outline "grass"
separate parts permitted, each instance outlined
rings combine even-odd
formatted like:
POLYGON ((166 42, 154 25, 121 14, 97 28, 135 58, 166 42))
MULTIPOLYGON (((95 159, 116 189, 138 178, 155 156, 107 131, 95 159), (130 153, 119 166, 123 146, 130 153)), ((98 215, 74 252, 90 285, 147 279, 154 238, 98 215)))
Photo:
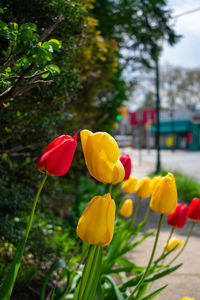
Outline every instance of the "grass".
MULTIPOLYGON (((200 185, 196 180, 189 176, 183 174, 179 172, 173 171, 172 173, 174 174, 176 181, 177 188, 178 194, 179 199, 180 199, 189 203, 190 203, 192 199, 196 197, 199 198, 200 198, 200 185)), ((159 174, 159 175, 164 176, 169 172, 163 169, 159 174)), ((155 174, 153 172, 148 175, 151 177, 155 176, 155 174)))

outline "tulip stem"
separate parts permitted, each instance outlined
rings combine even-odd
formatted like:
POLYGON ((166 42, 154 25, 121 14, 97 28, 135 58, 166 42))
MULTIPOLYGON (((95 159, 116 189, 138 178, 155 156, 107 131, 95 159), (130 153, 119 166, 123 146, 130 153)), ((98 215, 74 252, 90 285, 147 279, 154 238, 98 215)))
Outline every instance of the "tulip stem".
POLYGON ((35 211, 38 199, 42 189, 44 185, 48 175, 46 173, 45 176, 44 176, 39 188, 38 189, 36 196, 34 200, 34 201, 31 213, 29 219, 28 224, 26 229, 25 238, 25 242, 28 238, 28 237, 31 227, 35 211))
POLYGON ((88 250, 86 261, 83 272, 82 276, 79 290, 78 299, 81 299, 82 297, 82 295, 84 291, 85 285, 85 281, 87 281, 87 278, 86 278, 88 270, 89 265, 91 258, 92 253, 95 251, 95 247, 97 246, 91 245, 90 246, 88 250))
MULTIPOLYGON (((151 266, 151 264, 153 260, 154 256, 158 241, 159 235, 161 228, 164 215, 165 214, 161 214, 160 217, 160 219, 158 225, 156 236, 154 243, 154 245, 152 251, 151 256, 150 258, 147 266, 144 273, 143 274, 140 280, 133 291, 131 293, 127 299, 125 300, 129 300, 133 299, 133 297, 136 291, 139 290, 140 286, 142 285, 149 270, 151 266)), ((137 295, 136 298, 137 300, 137 295)))
POLYGON ((111 195, 112 189, 112 184, 111 182, 108 186, 108 193, 110 193, 111 195))
POLYGON ((9 270, 5 279, 3 283, 0 288, 0 298, 3 299, 10 299, 12 292, 16 279, 21 263, 22 258, 26 242, 28 238, 32 223, 37 203, 40 194, 45 182, 47 178, 47 173, 43 178, 43 179, 39 187, 35 198, 33 204, 31 213, 29 217, 28 223, 26 229, 25 235, 24 237, 18 246, 13 260, 10 266, 9 270))
MULTIPOLYGON (((173 226, 172 228, 167 241, 166 246, 163 251, 161 255, 162 257, 164 255, 166 250, 168 247, 169 242, 174 232, 175 228, 173 226)), ((162 261, 162 264, 164 264, 165 257, 162 261)))
POLYGON ((96 283, 94 281, 95 279, 97 267, 100 268, 102 267, 100 266, 98 266, 99 256, 100 255, 102 250, 101 246, 95 246, 95 250, 93 258, 90 269, 89 275, 86 283, 85 286, 84 292, 83 292, 81 300, 84 300, 89 299, 90 293, 92 288, 95 288, 92 286, 96 283))
POLYGON ((150 209, 150 207, 149 204, 145 214, 143 221, 145 223, 146 223, 149 215, 150 209))
POLYGON ((140 197, 139 197, 137 202, 136 207, 134 211, 134 212, 131 224, 129 225, 132 226, 133 226, 135 222, 137 215, 141 202, 142 198, 140 197))
POLYGON ((197 222, 192 221, 194 222, 192 224, 186 240, 182 248, 176 256, 170 261, 169 265, 170 265, 178 258, 185 248, 188 242, 194 227, 196 223, 197 222))

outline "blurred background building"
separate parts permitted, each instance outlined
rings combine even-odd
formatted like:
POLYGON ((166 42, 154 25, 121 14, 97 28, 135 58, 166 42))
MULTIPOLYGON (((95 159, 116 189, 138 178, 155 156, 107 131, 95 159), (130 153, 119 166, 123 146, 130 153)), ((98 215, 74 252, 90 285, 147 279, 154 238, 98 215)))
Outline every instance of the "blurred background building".
MULTIPOLYGON (((185 109, 183 110, 178 110, 174 111, 166 110, 161 111, 160 116, 160 143, 161 149, 169 149, 176 150, 174 149, 191 150, 200 150, 200 110, 193 110, 185 109)), ((116 130, 116 137, 119 143, 123 146, 131 145, 135 148, 142 148, 151 149, 155 148, 156 120, 156 111, 153 107, 153 109, 140 109, 136 111, 128 113, 125 113, 125 109, 123 109, 123 113, 120 121, 119 119, 118 127, 116 130)), ((118 120, 120 117, 120 110, 119 112, 118 120)))

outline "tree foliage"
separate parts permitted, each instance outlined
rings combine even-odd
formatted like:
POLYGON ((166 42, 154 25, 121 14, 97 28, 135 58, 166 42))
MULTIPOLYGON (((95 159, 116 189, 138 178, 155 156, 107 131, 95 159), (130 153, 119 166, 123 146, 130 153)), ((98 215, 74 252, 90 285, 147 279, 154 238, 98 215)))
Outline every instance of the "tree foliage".
MULTIPOLYGON (((1 59, 0 64, 3 68, 1 76, 2 84, 0 116, 1 120, 0 137, 0 152, 1 156, 0 165, 3 171, 0 181, 1 192, 0 213, 1 220, 0 231, 5 239, 14 244, 21 238, 27 211, 40 176, 36 169, 36 162, 46 144, 61 134, 73 134, 81 129, 87 128, 91 130, 111 131, 116 121, 117 110, 127 98, 127 85, 122 75, 126 65, 121 59, 122 48, 133 49, 134 53, 130 61, 150 64, 156 52, 157 42, 161 37, 167 36, 168 40, 173 44, 177 38, 168 23, 169 12, 165 11, 165 1, 95 1, 42 0, 34 1, 0 0, 0 6, 3 10, 0 26, 1 59), (21 222, 15 222, 16 211, 20 218, 21 222), (162 26, 158 27, 159 21, 162 26)), ((77 151, 69 173, 59 181, 55 178, 50 178, 51 194, 49 194, 48 184, 39 207, 41 218, 37 217, 39 225, 42 218, 46 219, 45 210, 48 215, 52 212, 56 214, 60 214, 58 202, 62 209, 62 217, 67 215, 70 205, 80 192, 77 187, 84 165, 81 152, 77 151)), ((36 248, 33 241, 30 249, 37 254, 43 248, 39 246, 39 233, 43 234, 42 229, 35 230, 36 248)))

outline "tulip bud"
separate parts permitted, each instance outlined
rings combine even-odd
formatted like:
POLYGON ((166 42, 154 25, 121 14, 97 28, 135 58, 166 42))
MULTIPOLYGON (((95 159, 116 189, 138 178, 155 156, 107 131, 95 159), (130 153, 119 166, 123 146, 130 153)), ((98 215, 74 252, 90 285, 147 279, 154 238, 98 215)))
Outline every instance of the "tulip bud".
POLYGON ((175 180, 173 174, 169 173, 166 176, 161 178, 161 179, 156 186, 155 190, 153 192, 150 203, 150 208, 156 212, 163 214, 170 214, 174 212, 176 208, 177 202, 177 192, 175 180))
POLYGON ((120 156, 120 160, 124 167, 125 171, 125 176, 123 180, 127 180, 129 177, 131 173, 131 159, 129 155, 127 154, 120 156))
POLYGON ((188 218, 192 219, 194 221, 199 221, 200 223, 200 198, 193 198, 189 205, 188 212, 188 218))
POLYGON ((133 204, 132 199, 127 199, 123 204, 120 210, 120 215, 123 217, 130 217, 132 215, 133 209, 133 204))
POLYGON ((122 187, 122 190, 126 193, 130 193, 130 194, 134 192, 137 184, 137 177, 130 176, 128 180, 124 181, 124 184, 123 182, 121 189, 122 187))
POLYGON ((61 176, 65 174, 66 174, 70 167, 76 147, 77 143, 77 135, 76 133, 73 137, 66 135, 59 136, 59 137, 54 140, 45 148, 42 156, 38 159, 37 163, 37 167, 39 171, 47 173, 50 175, 61 176))
POLYGON ((169 214, 167 219, 167 223, 173 227, 177 228, 181 228, 185 225, 187 217, 187 213, 188 209, 186 204, 177 204, 175 211, 171 214, 169 214))
POLYGON ((150 184, 150 193, 152 196, 152 194, 158 183, 162 177, 160 176, 154 176, 151 181, 150 184))
POLYGON ((139 182, 136 187, 136 195, 141 198, 146 198, 150 196, 150 178, 148 177, 144 177, 146 178, 142 178, 139 182))
POLYGON ((163 246, 166 251, 169 251, 175 247, 176 248, 172 251, 175 251, 183 245, 184 243, 183 241, 176 238, 171 238, 168 243, 169 244, 166 244, 163 246))
POLYGON ((119 150, 118 145, 114 138, 110 135, 108 133, 102 132, 93 133, 87 130, 82 130, 80 134, 81 138, 82 147, 85 159, 86 164, 91 176, 100 182, 116 184, 122 181, 125 175, 125 171, 123 166, 119 158, 119 150))
POLYGON ((113 235, 114 228, 115 212, 116 207, 114 200, 111 199, 110 193, 103 196, 97 196, 93 197, 83 212, 79 220, 76 231, 78 236, 84 241, 90 244, 105 246, 111 242, 113 235))

